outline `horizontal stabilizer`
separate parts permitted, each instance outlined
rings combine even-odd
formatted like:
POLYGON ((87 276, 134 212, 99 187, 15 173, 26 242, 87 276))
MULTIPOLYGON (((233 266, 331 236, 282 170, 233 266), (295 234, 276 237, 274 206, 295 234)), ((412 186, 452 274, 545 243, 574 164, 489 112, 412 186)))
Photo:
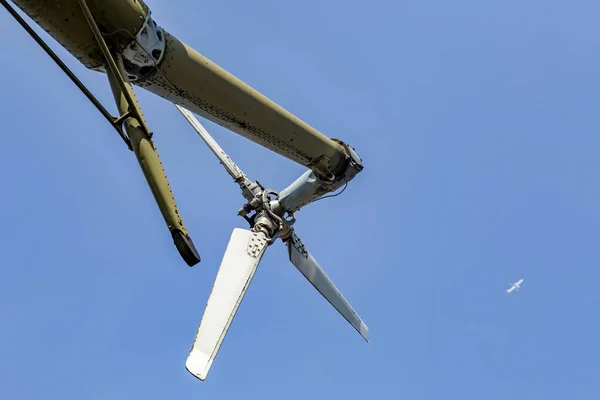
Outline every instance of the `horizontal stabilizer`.
POLYGON ((323 270, 310 253, 305 248, 303 244, 294 231, 286 243, 288 247, 289 256, 291 261, 296 267, 325 298, 361 335, 368 343, 368 328, 323 270))
POLYGON ((267 246, 267 239, 264 234, 236 228, 232 234, 218 272, 209 298, 192 348, 186 362, 186 369, 200 380, 205 380, 207 375, 231 323, 254 275, 267 246))

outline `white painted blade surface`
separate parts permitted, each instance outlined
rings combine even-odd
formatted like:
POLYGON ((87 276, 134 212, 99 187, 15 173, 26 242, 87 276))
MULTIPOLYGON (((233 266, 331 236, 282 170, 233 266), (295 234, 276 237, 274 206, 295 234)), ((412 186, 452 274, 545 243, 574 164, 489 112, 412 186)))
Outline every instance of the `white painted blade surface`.
POLYGON ((290 259, 295 266, 326 299, 361 335, 368 343, 369 337, 368 328, 323 270, 310 253, 306 249, 296 233, 292 232, 290 239, 286 242, 290 259))
POLYGON ((256 271, 267 246, 267 237, 261 233, 255 233, 248 230, 236 228, 232 234, 218 272, 191 350, 186 361, 186 369, 200 380, 205 380, 207 375, 240 304, 256 271))
POLYGON ((194 129, 205 142, 213 153, 215 154, 229 174, 235 180, 246 177, 240 169, 218 144, 194 115, 188 110, 176 104, 174 105, 186 119, 194 129))

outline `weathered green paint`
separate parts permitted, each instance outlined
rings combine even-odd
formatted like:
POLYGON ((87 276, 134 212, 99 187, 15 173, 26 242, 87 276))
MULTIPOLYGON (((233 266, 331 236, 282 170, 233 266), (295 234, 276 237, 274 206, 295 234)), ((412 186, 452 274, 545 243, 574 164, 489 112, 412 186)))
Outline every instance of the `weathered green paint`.
MULTIPOLYGON (((166 53, 156 72, 143 80, 133 83, 186 108, 296 162, 315 169, 321 175, 336 174, 345 170, 344 148, 254 89, 165 31, 167 42, 166 53)), ((94 69, 104 66, 102 54, 76 0, 14 0, 15 4, 34 20, 74 56, 89 68, 94 69)), ((86 0, 109 46, 118 51, 131 41, 139 30, 149 11, 147 6, 142 0, 86 0)))
MULTIPOLYGON (((157 151, 151 138, 147 136, 142 126, 146 124, 132 87, 124 77, 125 87, 134 102, 133 107, 137 109, 140 120, 132 116, 126 118, 123 122, 126 131, 137 159, 169 230, 173 234, 177 230, 183 233, 187 240, 191 243, 187 229, 180 215, 171 189, 168 180, 157 151)), ((117 56, 116 60, 121 77, 114 76, 107 68, 109 82, 120 113, 124 115, 132 110, 118 80, 126 74, 121 61, 117 56)), ((189 258, 189 253, 185 254, 186 248, 182 256, 188 264, 193 265, 201 260, 194 261, 194 257, 189 258)), ((177 248, 182 252, 181 244, 176 242, 177 248)), ((179 240, 173 235, 175 241, 179 240)), ((196 249, 188 249, 194 252, 196 249)))

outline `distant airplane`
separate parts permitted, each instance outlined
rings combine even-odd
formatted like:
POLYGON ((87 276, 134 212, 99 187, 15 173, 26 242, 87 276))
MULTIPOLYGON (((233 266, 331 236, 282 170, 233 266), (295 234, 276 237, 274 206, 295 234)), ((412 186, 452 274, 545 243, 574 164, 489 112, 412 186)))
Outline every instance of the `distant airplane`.
POLYGON ((513 284, 512 285, 508 290, 507 288, 507 293, 510 293, 514 291, 515 290, 519 290, 521 284, 523 283, 524 279, 520 279, 519 281, 513 284))

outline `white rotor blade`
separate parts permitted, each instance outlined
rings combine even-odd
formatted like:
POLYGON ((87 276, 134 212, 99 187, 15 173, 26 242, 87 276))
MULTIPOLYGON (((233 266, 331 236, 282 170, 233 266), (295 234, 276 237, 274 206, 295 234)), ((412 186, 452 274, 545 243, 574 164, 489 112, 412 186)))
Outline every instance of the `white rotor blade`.
POLYGON ((255 273, 267 246, 267 237, 262 233, 256 233, 248 230, 236 228, 233 232, 222 261, 209 298, 192 348, 186 362, 186 369, 192 374, 201 380, 205 380, 207 375, 225 336, 241 302, 255 273))
POLYGON ((235 181, 239 179, 245 179, 246 177, 239 167, 235 164, 218 144, 194 115, 188 110, 176 104, 174 105, 186 119, 198 134, 205 142, 213 153, 216 155, 220 162, 235 181))
POLYGON ((310 253, 305 248, 303 244, 294 231, 286 242, 290 259, 295 266, 326 299, 361 335, 368 343, 368 328, 323 270, 310 253))

